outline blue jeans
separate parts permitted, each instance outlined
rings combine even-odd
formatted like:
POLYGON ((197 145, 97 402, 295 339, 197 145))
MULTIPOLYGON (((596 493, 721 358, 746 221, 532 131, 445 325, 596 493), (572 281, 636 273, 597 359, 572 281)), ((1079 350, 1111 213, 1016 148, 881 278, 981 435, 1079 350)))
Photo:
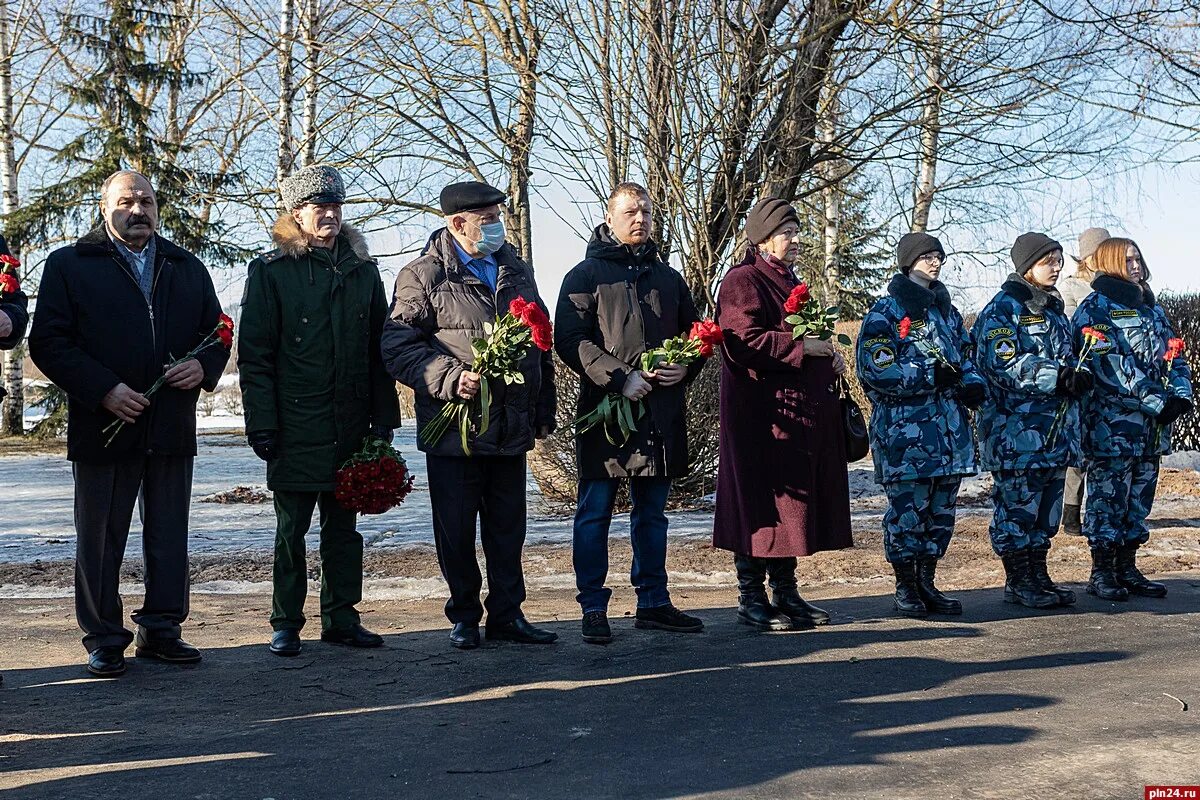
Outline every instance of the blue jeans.
MULTIPOLYGON (((653 608, 668 605, 671 600, 667 588, 666 556, 668 523, 665 508, 670 488, 670 479, 665 477, 639 477, 629 479, 633 508, 631 514, 631 538, 632 550, 631 581, 637 592, 637 608, 653 608)), ((608 537, 615 499, 621 479, 583 480, 579 481, 577 510, 574 518, 573 563, 579 592, 576 598, 585 614, 591 611, 606 611, 612 592, 604 585, 608 570, 608 537)))

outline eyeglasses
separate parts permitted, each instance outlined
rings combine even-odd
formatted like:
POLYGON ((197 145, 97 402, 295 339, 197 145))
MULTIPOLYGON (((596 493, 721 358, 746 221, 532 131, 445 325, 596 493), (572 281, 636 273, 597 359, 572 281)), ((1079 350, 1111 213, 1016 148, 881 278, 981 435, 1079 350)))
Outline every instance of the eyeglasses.
POLYGON ((916 261, 920 262, 932 263, 935 262, 940 264, 945 262, 942 256, 936 253, 922 254, 916 261))

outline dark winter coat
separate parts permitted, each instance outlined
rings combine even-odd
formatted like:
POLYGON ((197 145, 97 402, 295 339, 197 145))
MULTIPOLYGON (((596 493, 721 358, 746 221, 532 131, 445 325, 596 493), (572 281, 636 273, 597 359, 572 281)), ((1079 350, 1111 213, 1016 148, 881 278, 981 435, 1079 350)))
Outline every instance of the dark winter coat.
POLYGON ((975 443, 968 413, 952 388, 939 388, 935 381, 936 353, 963 372, 962 383, 986 384, 971 361, 972 342, 944 284, 935 281, 928 290, 901 274, 890 282, 887 296, 877 301, 864 318, 856 347, 857 374, 872 404, 870 438, 877 482, 884 484, 928 478, 973 475, 976 471, 975 443), (901 338, 898 326, 906 316, 911 320, 911 332, 901 338))
MULTIPOLYGON (((565 364, 582 377, 577 411, 580 416, 593 410, 607 393, 620 394, 628 376, 639 368, 640 356, 669 338, 688 332, 698 316, 695 305, 681 274, 662 260, 653 242, 634 249, 615 240, 606 224, 596 228, 587 247, 585 260, 573 268, 564 279, 555 314, 555 348, 565 364)), ((685 414, 685 389, 704 366, 699 360, 690 365, 685 380, 671 387, 655 387, 643 401, 646 411, 635 432, 623 446, 609 444, 600 425, 576 437, 579 477, 584 480, 633 476, 686 476, 689 463, 685 414)))
POLYGON ((1149 286, 1136 284, 1111 275, 1098 274, 1092 284, 1095 291, 1082 302, 1072 320, 1075 352, 1084 348, 1083 327, 1093 327, 1107 338, 1093 347, 1086 364, 1096 375, 1093 390, 1082 398, 1082 414, 1085 421, 1083 448, 1085 458, 1127 457, 1154 458, 1171 452, 1171 433, 1173 425, 1160 426, 1155 419, 1170 396, 1194 401, 1191 371, 1185 358, 1179 357, 1169 362, 1164 359, 1169 339, 1175 336, 1171 325, 1149 286))
POLYGON ((308 247, 305 236, 289 215, 276 222, 272 237, 278 248, 251 261, 242 304, 238 359, 247 435, 275 430, 278 456, 267 464, 268 487, 291 491, 331 491, 336 470, 360 447, 371 426, 394 428, 401 423, 396 388, 382 367, 378 341, 388 306, 377 265, 368 252, 365 240, 352 226, 344 225, 333 250, 308 247))
MULTIPOLYGON (((12 325, 12 330, 9 335, 0 339, 0 350, 10 350, 16 347, 24 337, 28 321, 28 299, 23 290, 10 295, 6 294, 0 296, 0 311, 6 314, 10 318, 12 325)), ((8 245, 3 236, 0 236, 0 254, 11 255, 8 245)), ((0 400, 5 396, 5 388, 0 384, 0 400)))
POLYGON ((720 382, 720 446, 713 544, 719 548, 760 557, 792 557, 852 546, 847 468, 836 374, 830 357, 805 357, 803 340, 794 340, 783 307, 797 281, 790 269, 759 256, 732 269, 721 282, 716 315, 724 337, 720 382))
MULTIPOLYGON (((495 293, 460 262, 451 233, 443 227, 432 234, 421 256, 403 268, 397 276, 390 315, 384 327, 382 343, 383 360, 390 375, 415 391, 418 431, 455 398, 458 379, 473 363, 472 340, 485 337, 484 327, 506 313, 512 300, 521 297, 547 310, 538 293, 532 269, 523 262, 514 248, 506 243, 494 255, 499 268, 495 293)), ((509 385, 498 379, 490 380, 490 423, 486 432, 479 436, 476 424, 468 440, 472 456, 522 455, 533 447, 538 428, 554 428, 556 400, 551 353, 539 350, 531 344, 519 367, 525 382, 509 385)), ((419 449, 433 455, 465 457, 458 428, 452 424, 439 441, 428 445, 418 438, 419 449)))
POLYGON ((134 454, 187 456, 196 454, 196 403, 201 389, 214 390, 230 354, 219 344, 208 347, 197 356, 205 371, 201 386, 185 392, 164 384, 152 397, 150 405, 133 425, 125 424, 110 447, 105 429, 116 419, 99 405, 108 392, 122 382, 137 392, 146 392, 173 359, 188 352, 213 332, 222 311, 208 270, 194 255, 156 235, 154 272, 150 303, 146 301, 135 274, 101 225, 71 245, 52 252, 45 263, 29 343, 32 360, 44 374, 68 395, 68 458, 74 462, 109 463, 134 454))

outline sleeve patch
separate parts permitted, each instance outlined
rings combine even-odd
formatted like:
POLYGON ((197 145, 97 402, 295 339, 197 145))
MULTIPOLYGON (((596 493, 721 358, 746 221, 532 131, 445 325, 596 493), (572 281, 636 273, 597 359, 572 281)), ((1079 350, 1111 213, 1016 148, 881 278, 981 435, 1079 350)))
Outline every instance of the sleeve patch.
POLYGON ((1016 344, 1012 338, 998 338, 993 344, 993 349, 996 357, 1005 362, 1010 361, 1016 356, 1017 350, 1016 344))
POLYGON ((1011 340, 1012 338, 1016 336, 1016 332, 1012 328, 1004 327, 1000 327, 989 331, 986 338, 989 342, 1000 337, 1005 337, 1011 340))
POLYGON ((895 351, 889 346, 880 346, 871 353, 870 357, 875 367, 880 368, 886 368, 892 365, 895 361, 895 351))

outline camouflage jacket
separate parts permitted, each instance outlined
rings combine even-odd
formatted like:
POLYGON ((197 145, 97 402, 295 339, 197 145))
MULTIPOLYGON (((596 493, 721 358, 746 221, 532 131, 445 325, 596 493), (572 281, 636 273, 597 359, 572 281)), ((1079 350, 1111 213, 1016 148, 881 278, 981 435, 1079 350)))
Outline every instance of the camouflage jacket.
POLYGON ((1170 452, 1170 425, 1160 431, 1155 418, 1170 395, 1192 400, 1191 372, 1183 356, 1166 363, 1164 359, 1168 340, 1174 333, 1161 306, 1157 305, 1151 288, 1108 275, 1098 275, 1093 284, 1094 292, 1082 302, 1073 319, 1073 335, 1077 352, 1083 345, 1083 327, 1092 327, 1104 335, 1108 341, 1096 345, 1086 362, 1096 376, 1096 386, 1083 400, 1082 412, 1088 423, 1084 435, 1084 454, 1089 457, 1131 456, 1142 457, 1161 455, 1170 452))
POLYGON ((951 389, 938 389, 934 380, 935 352, 964 371, 963 383, 983 383, 970 357, 971 343, 959 312, 952 306, 946 286, 936 281, 928 290, 900 274, 889 283, 888 296, 878 300, 863 320, 856 348, 857 373, 873 406, 870 435, 877 482, 888 483, 933 477, 975 474, 976 470, 974 441, 967 411, 951 389), (912 324, 907 336, 901 337, 900 323, 906 316, 912 324))
POLYGON ((1080 464, 1080 422, 1078 401, 1056 392, 1058 373, 1063 366, 1074 365, 1071 328, 1060 297, 1032 285, 1024 278, 1013 273, 978 317, 971 333, 976 346, 975 363, 988 384, 988 395, 976 418, 981 465, 986 470, 1016 470, 1072 466, 1080 464))

